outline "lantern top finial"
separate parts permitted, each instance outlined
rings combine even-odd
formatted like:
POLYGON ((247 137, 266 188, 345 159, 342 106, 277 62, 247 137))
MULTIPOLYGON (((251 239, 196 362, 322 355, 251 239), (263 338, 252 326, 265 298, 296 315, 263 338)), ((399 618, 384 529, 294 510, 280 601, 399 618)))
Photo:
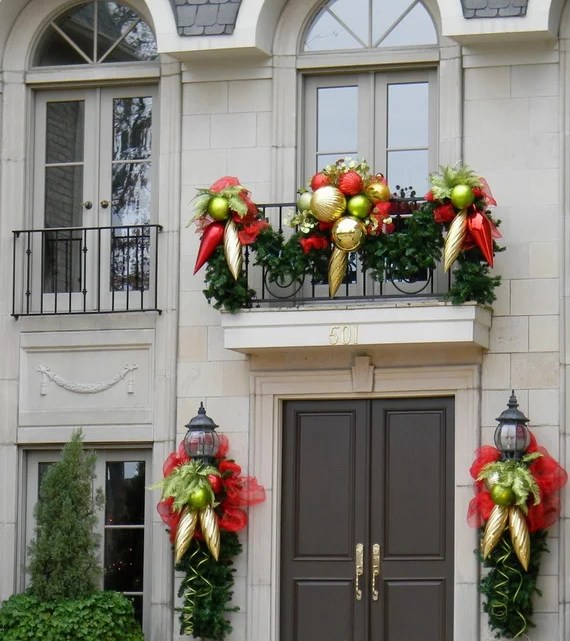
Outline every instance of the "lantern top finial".
POLYGON ((218 426, 206 413, 203 402, 201 400, 197 415, 190 420, 185 427, 189 429, 204 428, 210 428, 214 429, 218 427, 218 426))
POLYGON ((511 395, 507 404, 509 409, 504 410, 496 420, 500 422, 514 422, 526 424, 529 420, 518 408, 518 402, 514 392, 512 389, 511 395))

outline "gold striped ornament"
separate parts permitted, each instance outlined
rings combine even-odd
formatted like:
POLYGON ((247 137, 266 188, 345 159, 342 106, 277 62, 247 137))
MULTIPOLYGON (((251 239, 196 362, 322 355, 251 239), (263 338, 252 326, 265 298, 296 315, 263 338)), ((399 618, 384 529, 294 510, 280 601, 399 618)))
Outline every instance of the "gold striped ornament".
POLYGON ((237 227, 233 220, 229 219, 225 226, 224 235, 224 253, 228 267, 235 280, 237 280, 242 270, 243 257, 242 254, 242 247, 238 235, 237 227))
POLYGON ((499 505, 495 504, 485 527, 483 538, 481 544, 483 558, 486 559, 496 546, 500 540, 507 523, 509 516, 509 507, 499 505))
POLYGON ((178 564, 186 552, 194 535, 198 521, 198 511, 185 507, 182 511, 175 538, 175 564, 178 564))
POLYGON ((333 222, 339 218, 346 211, 346 199, 343 193, 336 187, 329 185, 318 188, 313 194, 311 198, 310 211, 319 221, 326 222, 333 222))
POLYGON ((220 547, 220 533, 217 516, 212 506, 208 506, 200 511, 200 521, 202 534, 207 545, 213 557, 217 561, 219 557, 220 547))
POLYGON ((512 506, 509 510, 509 526, 511 538, 515 552, 524 570, 527 572, 530 558, 530 537, 527 524, 526 519, 520 508, 516 506, 512 506))
POLYGON ((443 267, 445 272, 448 272, 450 268, 457 258, 462 250, 463 244, 466 236, 467 228, 467 210, 462 210, 454 217, 450 225, 448 233, 445 242, 443 253, 443 267))
POLYGON ((342 283, 346 275, 348 260, 348 252, 342 250, 334 246, 329 261, 328 271, 329 291, 330 298, 334 297, 338 289, 342 283))

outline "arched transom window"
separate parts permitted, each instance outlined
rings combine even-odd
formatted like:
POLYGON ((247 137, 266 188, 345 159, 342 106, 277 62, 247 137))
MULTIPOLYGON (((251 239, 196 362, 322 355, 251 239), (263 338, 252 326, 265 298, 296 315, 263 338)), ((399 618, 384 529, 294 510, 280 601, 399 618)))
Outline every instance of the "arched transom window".
POLYGON ((437 43, 437 35, 431 17, 422 3, 418 0, 333 0, 325 5, 316 16, 304 39, 303 48, 304 52, 317 51, 367 49, 424 45, 432 45, 437 43))
POLYGON ((78 5, 60 15, 51 21, 45 30, 38 46, 34 62, 35 66, 90 64, 151 60, 157 57, 157 51, 155 37, 148 24, 135 12, 127 6, 114 2, 97 1, 78 5))

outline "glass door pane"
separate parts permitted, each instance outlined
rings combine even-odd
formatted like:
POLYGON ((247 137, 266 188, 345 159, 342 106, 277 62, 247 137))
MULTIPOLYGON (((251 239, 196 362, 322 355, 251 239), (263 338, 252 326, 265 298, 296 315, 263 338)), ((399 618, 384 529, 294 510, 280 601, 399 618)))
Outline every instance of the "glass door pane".
MULTIPOLYGON (((67 228, 80 227, 82 223, 83 183, 84 169, 84 147, 85 105, 83 100, 47 102, 45 127, 46 137, 45 147, 44 228, 67 228)), ((46 232, 43 244, 43 292, 80 292, 82 277, 81 270, 82 244, 80 231, 62 231, 46 232)))

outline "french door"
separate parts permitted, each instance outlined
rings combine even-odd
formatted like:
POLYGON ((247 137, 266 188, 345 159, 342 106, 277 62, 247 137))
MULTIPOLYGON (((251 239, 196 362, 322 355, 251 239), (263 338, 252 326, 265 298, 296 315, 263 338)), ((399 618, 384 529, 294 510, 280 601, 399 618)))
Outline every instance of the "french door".
POLYGON ((34 238, 34 255, 42 257, 36 263, 34 291, 42 290, 42 305, 83 308, 87 297, 89 307, 109 307, 109 298, 120 298, 126 292, 144 292, 149 289, 152 272, 150 265, 150 231, 144 227, 153 221, 152 185, 154 181, 156 146, 153 139, 153 122, 156 118, 156 88, 151 86, 128 88, 113 87, 52 92, 38 92, 36 98, 36 146, 34 180, 34 228, 44 230, 40 238, 34 238))
POLYGON ((281 641, 453 641, 453 453, 454 431, 452 398, 339 401, 290 401, 284 407, 281 555, 281 641))

